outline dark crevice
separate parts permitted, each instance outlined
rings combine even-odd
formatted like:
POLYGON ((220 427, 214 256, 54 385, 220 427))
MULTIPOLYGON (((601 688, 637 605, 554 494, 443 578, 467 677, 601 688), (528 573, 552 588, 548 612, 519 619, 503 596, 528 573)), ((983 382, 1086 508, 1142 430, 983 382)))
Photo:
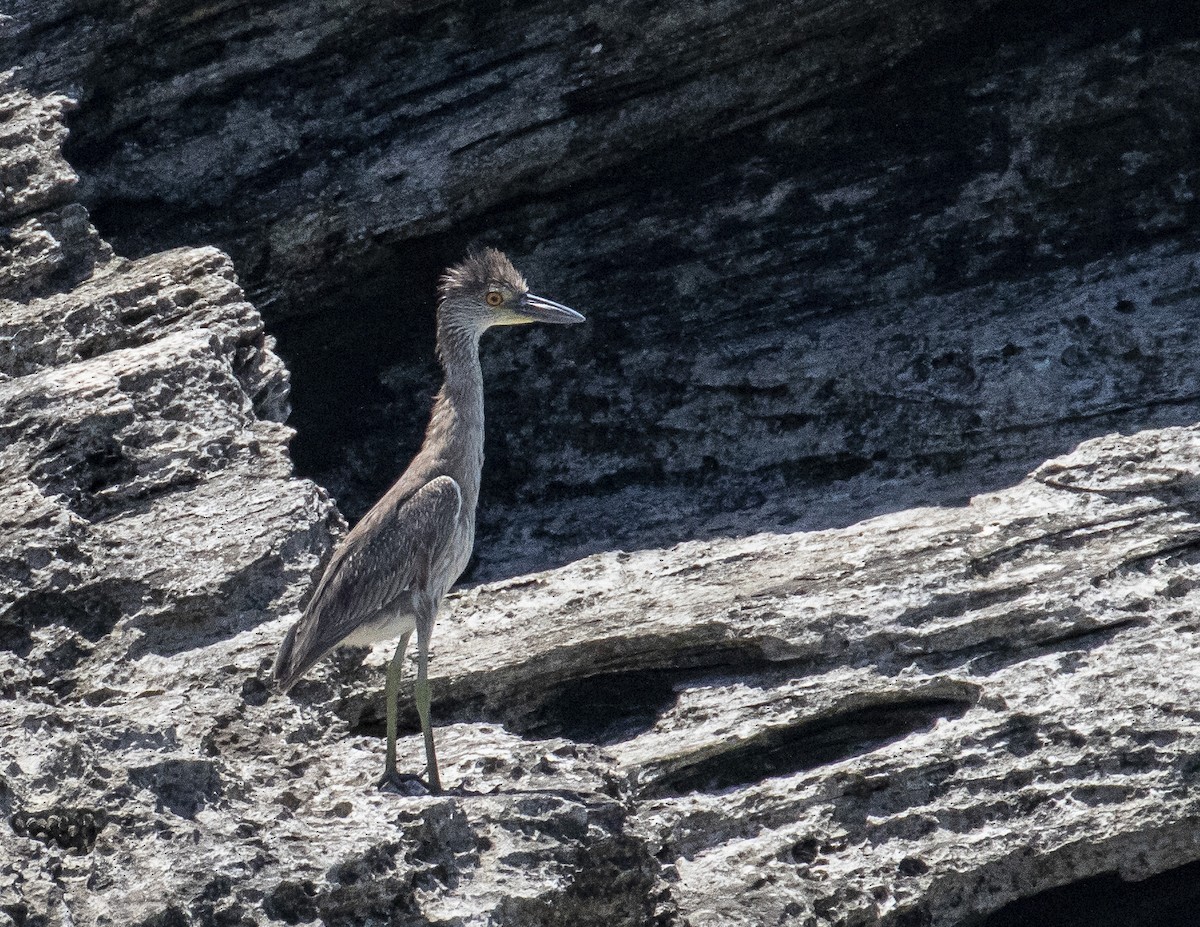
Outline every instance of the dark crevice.
MULTIPOLYGON (((932 620, 960 617, 969 611, 1002 605, 1020 599, 1029 592, 1025 584, 1012 584, 983 591, 973 590, 956 593, 935 594, 930 602, 902 613, 895 619, 896 626, 903 628, 918 628, 932 620)), ((975 566, 976 561, 972 559, 971 566, 975 566)))
POLYGON ((548 896, 513 899, 505 909, 507 922, 529 927, 668 927, 678 922, 670 906, 663 906, 655 891, 661 884, 661 865, 651 855, 644 842, 622 832, 580 849, 569 870, 573 874, 561 889, 548 896))
POLYGON ((676 795, 694 792, 717 792, 811 769, 863 754, 932 726, 940 719, 961 717, 971 706, 971 700, 955 698, 928 698, 894 702, 852 710, 778 731, 718 755, 684 767, 654 782, 646 791, 651 795, 676 795))
POLYGON ((1118 575, 1137 571, 1148 572, 1150 567, 1166 560, 1173 560, 1191 565, 1200 560, 1200 533, 1187 533, 1182 537, 1165 542, 1151 551, 1143 553, 1124 561, 1106 575, 1103 579, 1110 579, 1118 575))
POLYGON ((685 648, 657 657, 671 664, 569 679, 533 697, 514 698, 504 718, 494 718, 494 712, 482 712, 489 720, 498 721, 522 736, 536 738, 561 737, 580 742, 608 745, 629 740, 652 728, 661 716, 676 703, 678 692, 683 688, 726 684, 731 677, 746 685, 775 683, 812 672, 812 661, 800 659, 774 661, 765 657, 758 646, 685 648))
POLYGON ((1194 927, 1200 907, 1200 860, 1136 882, 1127 881, 1114 873, 1103 874, 1044 891, 1011 903, 985 917, 963 922, 960 927, 1134 927, 1194 927))
POLYGON ((1137 618, 1128 618, 1114 621, 1098 626, 1091 626, 1074 629, 1068 632, 1042 641, 1037 644, 1038 651, 1073 650, 1092 649, 1101 644, 1106 643, 1122 630, 1143 624, 1145 619, 1137 618))
POLYGON ((142 767, 130 768, 129 773, 130 782, 137 787, 149 790, 161 805, 175 814, 186 819, 194 820, 197 812, 225 793, 217 762, 207 760, 167 759, 142 767))
POLYGON ((523 733, 532 736, 559 736, 578 742, 610 744, 630 739, 653 727, 659 717, 675 703, 677 698, 676 684, 684 673, 660 670, 644 670, 600 675, 572 681, 562 686, 543 702, 532 718, 523 728, 523 733))
MULTIPOLYGON (((1104 624, 1086 624, 1054 636, 1035 641, 1005 637, 990 637, 971 646, 922 656, 893 665, 892 671, 911 665, 930 673, 941 672, 954 667, 968 667, 971 674, 977 676, 991 675, 1007 667, 1053 653, 1074 654, 1076 659, 1110 641, 1116 636, 1129 628, 1141 626, 1144 622, 1143 617, 1130 617, 1115 620, 1104 624)), ((1031 615, 1033 621, 1045 616, 1031 615)))
POLYGON ((95 643, 110 632, 123 615, 132 612, 146 600, 150 593, 146 583, 131 580, 109 579, 65 592, 49 589, 29 591, 0 614, 0 648, 24 657, 30 653, 36 630, 56 625, 75 632, 88 642, 95 643))
MULTIPOLYGON (((354 286, 334 295, 345 312, 290 318, 272 326, 279 353, 291 373, 292 424, 298 429, 290 450, 299 472, 320 477, 340 469, 336 483, 353 487, 355 498, 379 498, 418 447, 441 375, 434 354, 435 327, 432 309, 439 272, 460 255, 467 242, 459 239, 432 238, 411 244, 392 255, 377 255, 378 266, 359 269, 354 286), (385 446, 360 446, 387 421, 394 423, 385 446), (390 367, 404 372, 403 380, 386 376, 390 367)), ((364 513, 361 505, 338 499, 344 512, 353 520, 364 513)))
MULTIPOLYGON (((508 681, 506 689, 493 679, 488 698, 478 690, 434 689, 437 723, 480 722, 499 724, 519 736, 536 739, 562 737, 576 742, 609 745, 626 741, 648 731, 676 702, 678 691, 685 686, 720 684, 734 677, 747 686, 811 672, 810 660, 770 661, 756 650, 731 647, 724 650, 709 648, 701 653, 681 651, 670 654, 671 668, 655 667, 574 678, 532 693, 525 676, 508 681)), ((365 705, 356 698, 348 700, 336 711, 356 736, 384 736, 383 699, 371 696, 365 705)), ((403 734, 419 730, 406 679, 401 691, 397 729, 403 734)))

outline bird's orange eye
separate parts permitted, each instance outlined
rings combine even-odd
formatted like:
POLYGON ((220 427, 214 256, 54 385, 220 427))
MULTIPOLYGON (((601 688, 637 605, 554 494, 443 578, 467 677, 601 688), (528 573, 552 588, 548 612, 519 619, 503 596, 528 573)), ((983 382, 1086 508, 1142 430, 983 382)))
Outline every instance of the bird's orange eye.
POLYGON ((485 299, 489 306, 496 307, 500 305, 503 301, 503 297, 501 293, 495 290, 487 292, 485 299))

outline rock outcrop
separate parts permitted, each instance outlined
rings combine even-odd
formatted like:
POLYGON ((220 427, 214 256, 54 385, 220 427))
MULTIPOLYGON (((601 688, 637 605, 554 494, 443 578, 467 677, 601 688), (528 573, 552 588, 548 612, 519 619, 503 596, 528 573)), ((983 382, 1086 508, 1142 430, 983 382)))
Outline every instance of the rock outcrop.
MULTIPOLYGON (((1200 686, 1200 427, 1166 428, 1088 441, 1013 485, 953 506, 913 508, 829 530, 695 540, 667 549, 610 553, 456 594, 435 636, 435 711, 450 796, 412 799, 379 794, 382 652, 326 663, 283 700, 263 684, 273 651, 343 523, 325 492, 292 474, 286 448, 287 375, 221 252, 186 248, 128 260, 112 255, 74 199, 74 175, 59 154, 64 98, 27 93, 8 77, 1 91, 5 243, 0 334, 0 923, 18 925, 494 924, 499 925, 956 925, 1039 891, 1101 874, 1139 879, 1198 860, 1200 733, 1193 694, 1200 686)), ((419 737, 404 737, 401 764, 419 767, 419 737)))

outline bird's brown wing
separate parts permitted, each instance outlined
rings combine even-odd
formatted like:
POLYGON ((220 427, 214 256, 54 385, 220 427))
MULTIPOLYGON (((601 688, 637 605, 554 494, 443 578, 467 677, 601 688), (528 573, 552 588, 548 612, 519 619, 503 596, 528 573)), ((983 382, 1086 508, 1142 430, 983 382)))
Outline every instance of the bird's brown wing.
POLYGON ((304 614, 285 637, 274 667, 274 678, 284 692, 343 639, 408 590, 423 588, 455 531, 462 504, 461 490, 454 479, 442 474, 405 496, 389 492, 353 529, 330 562, 304 614))

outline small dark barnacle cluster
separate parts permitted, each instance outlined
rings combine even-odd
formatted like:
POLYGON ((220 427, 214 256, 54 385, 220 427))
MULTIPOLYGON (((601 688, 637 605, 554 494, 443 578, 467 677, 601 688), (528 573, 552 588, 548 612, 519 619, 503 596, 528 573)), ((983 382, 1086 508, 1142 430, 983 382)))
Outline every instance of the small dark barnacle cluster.
POLYGON ((66 808, 59 807, 41 811, 15 813, 10 820, 11 826, 17 835, 36 839, 47 844, 55 844, 65 850, 70 850, 82 855, 91 851, 99 834, 107 824, 107 815, 101 810, 86 808, 66 808))

